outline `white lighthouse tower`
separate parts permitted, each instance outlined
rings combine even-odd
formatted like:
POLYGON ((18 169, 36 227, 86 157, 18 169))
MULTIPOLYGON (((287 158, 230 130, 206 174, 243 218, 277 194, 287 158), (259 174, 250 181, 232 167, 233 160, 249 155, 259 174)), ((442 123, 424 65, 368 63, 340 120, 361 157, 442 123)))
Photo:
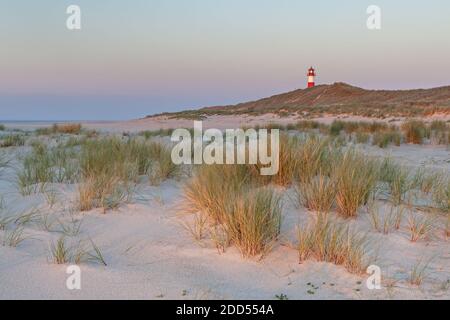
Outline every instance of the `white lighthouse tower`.
POLYGON ((315 71, 313 67, 310 67, 308 71, 307 77, 308 75, 308 80, 307 87, 310 88, 315 86, 315 75, 316 77, 315 71))

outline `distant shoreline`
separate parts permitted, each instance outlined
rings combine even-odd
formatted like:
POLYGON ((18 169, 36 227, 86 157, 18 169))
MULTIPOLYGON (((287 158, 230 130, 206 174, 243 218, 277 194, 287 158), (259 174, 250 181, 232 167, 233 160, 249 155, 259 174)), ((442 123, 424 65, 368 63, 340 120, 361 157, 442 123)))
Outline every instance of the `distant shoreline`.
POLYGON ((4 124, 11 123, 24 123, 28 124, 33 123, 43 124, 43 123, 47 124, 62 123, 83 123, 112 122, 119 122, 123 120, 4 120, 0 119, 0 123, 6 123, 4 124))

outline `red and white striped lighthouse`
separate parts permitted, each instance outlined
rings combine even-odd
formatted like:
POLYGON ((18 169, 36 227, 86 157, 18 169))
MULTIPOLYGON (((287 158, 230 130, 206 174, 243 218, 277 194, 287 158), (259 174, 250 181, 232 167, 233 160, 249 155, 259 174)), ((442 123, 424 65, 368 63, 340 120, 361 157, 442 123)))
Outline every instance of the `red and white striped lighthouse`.
POLYGON ((310 88, 315 86, 315 75, 316 77, 315 71, 313 67, 310 67, 307 74, 308 78, 308 83, 307 87, 310 88))

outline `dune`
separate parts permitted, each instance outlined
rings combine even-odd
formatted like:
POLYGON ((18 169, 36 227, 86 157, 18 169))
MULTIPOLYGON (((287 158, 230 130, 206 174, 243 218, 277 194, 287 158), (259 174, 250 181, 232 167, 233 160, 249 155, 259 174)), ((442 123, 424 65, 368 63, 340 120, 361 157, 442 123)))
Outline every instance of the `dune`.
MULTIPOLYGON (((157 186, 141 180, 130 202, 120 204, 116 209, 106 211, 100 208, 82 212, 76 211, 77 183, 47 183, 45 191, 21 195, 17 187, 17 171, 22 161, 20 157, 32 151, 28 142, 25 146, 4 148, 0 152, 12 161, 1 170, 0 188, 3 199, 2 216, 22 217, 34 209, 37 213, 23 224, 24 240, 16 247, 8 245, 6 239, 11 229, 0 230, 0 238, 3 244, 0 248, 0 299, 276 299, 282 297, 293 299, 449 299, 448 284, 450 273, 448 241, 441 231, 435 230, 432 237, 412 242, 408 230, 408 223, 405 219, 400 230, 384 234, 373 230, 368 214, 363 208, 357 218, 347 221, 352 227, 369 233, 371 240, 370 251, 376 253, 377 258, 374 263, 382 269, 382 289, 371 290, 365 285, 369 275, 365 273, 356 274, 348 272, 344 266, 312 259, 299 263, 298 252, 295 248, 297 225, 305 222, 312 215, 310 211, 293 203, 294 191, 292 187, 276 187, 282 195, 282 214, 281 237, 264 257, 244 258, 236 247, 232 246, 220 253, 210 239, 194 240, 185 225, 193 222, 194 217, 185 210, 184 184, 187 178, 169 178, 157 186), (61 237, 60 223, 81 223, 77 235, 67 236, 68 245, 75 245, 81 240, 91 239, 100 248, 107 265, 91 262, 81 263, 81 290, 68 290, 66 286, 68 263, 53 264, 49 246, 61 237), (420 286, 410 283, 411 272, 424 268, 420 286), (43 227, 44 217, 55 220, 52 226, 43 227)), ((365 154, 381 158, 388 157, 410 168, 423 168, 436 172, 450 172, 450 155, 446 146, 430 145, 404 145, 383 149, 369 145, 360 145, 358 149, 365 154)), ((191 126, 191 120, 176 120, 159 117, 119 123, 88 123, 86 128, 102 130, 107 137, 120 132, 191 126)), ((259 121, 273 121, 272 116, 264 115, 253 121, 236 117, 212 116, 205 126, 224 128, 255 124, 259 121)), ((58 135, 54 137, 37 137, 50 145, 67 140, 68 136, 58 135)), ((380 199, 380 213, 383 217, 389 213, 390 205, 383 195, 380 199)), ((419 205, 413 214, 421 214, 426 206, 419 205)), ((440 226, 442 217, 437 216, 435 223, 440 226)))

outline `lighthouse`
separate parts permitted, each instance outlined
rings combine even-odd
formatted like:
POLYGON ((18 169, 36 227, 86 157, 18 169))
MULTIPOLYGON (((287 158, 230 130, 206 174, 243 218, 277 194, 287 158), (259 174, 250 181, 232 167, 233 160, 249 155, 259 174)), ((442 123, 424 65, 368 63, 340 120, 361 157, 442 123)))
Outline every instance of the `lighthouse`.
POLYGON ((313 67, 310 67, 307 74, 308 78, 308 82, 307 87, 310 88, 315 86, 315 75, 316 77, 315 71, 313 67))

